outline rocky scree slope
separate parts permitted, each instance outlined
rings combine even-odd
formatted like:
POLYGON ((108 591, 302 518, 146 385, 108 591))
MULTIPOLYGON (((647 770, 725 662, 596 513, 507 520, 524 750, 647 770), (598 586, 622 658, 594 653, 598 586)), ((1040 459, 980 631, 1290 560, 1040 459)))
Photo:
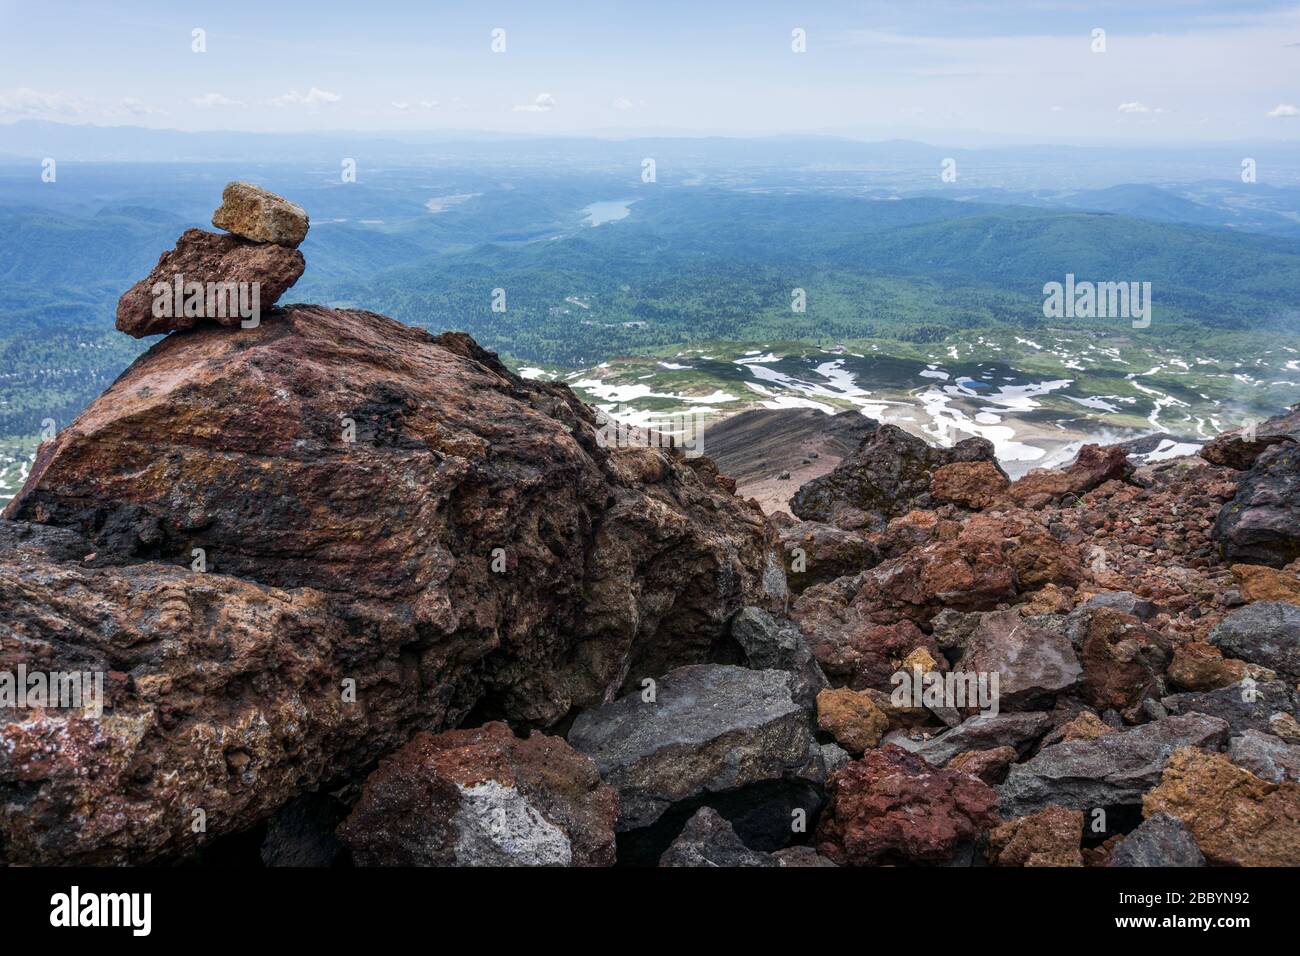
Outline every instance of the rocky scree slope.
POLYGON ((800 489, 788 514, 770 520, 709 462, 653 447, 602 448, 596 416, 562 385, 523 381, 462 333, 428 334, 372 313, 298 305, 274 308, 308 224, 303 210, 247 184, 231 184, 213 221, 231 236, 191 230, 119 306, 119 327, 133 334, 169 333, 39 454, 28 482, 0 519, 0 672, 82 670, 104 674, 103 715, 46 706, 0 710, 0 860, 10 863, 129 863, 248 855, 268 865, 494 865, 837 866, 1300 865, 1300 606, 1296 411, 1208 445, 1201 456, 1134 468, 1123 448, 1084 447, 1073 465, 1008 481, 983 441, 941 450, 889 426, 871 427, 833 471, 800 489), (142 295, 196 267, 206 282, 266 280, 259 323, 158 316, 142 295), (983 677, 994 696, 891 697, 901 674, 931 682, 983 677))

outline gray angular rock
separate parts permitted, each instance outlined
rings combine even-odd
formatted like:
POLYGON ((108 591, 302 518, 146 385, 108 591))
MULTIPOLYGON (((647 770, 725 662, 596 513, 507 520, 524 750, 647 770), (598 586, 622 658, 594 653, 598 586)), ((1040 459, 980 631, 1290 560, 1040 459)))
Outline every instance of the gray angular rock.
POLYGON ((813 708, 818 692, 828 686, 828 681, 812 654, 798 625, 788 620, 779 621, 766 611, 756 606, 748 606, 738 612, 731 622, 731 634, 740 646, 750 667, 756 669, 771 669, 789 672, 793 677, 792 692, 795 700, 806 708, 813 708))
POLYGON ((774 851, 772 855, 782 867, 793 868, 836 867, 836 864, 827 858, 818 854, 812 846, 794 846, 774 851))
POLYGON ((1180 747, 1191 746, 1220 751, 1228 738, 1227 721, 1202 714, 1190 714, 1168 718, 1090 740, 1070 740, 1047 747, 1026 762, 1012 765, 1006 781, 997 788, 1001 800, 1000 811, 1007 818, 1032 814, 1054 803, 1074 810, 1140 802, 1144 792, 1159 784, 1161 773, 1171 754, 1180 747))
POLYGON ((660 859, 659 867, 775 867, 783 865, 772 855, 751 850, 741 841, 730 823, 714 810, 703 806, 690 819, 684 828, 660 859))
POLYGON ((964 653, 955 669, 967 672, 998 674, 1001 706, 1007 707, 1071 688, 1078 683, 1083 674, 1083 670, 1060 617, 1053 615, 1025 617, 1014 609, 985 613, 967 640, 964 653))
POLYGON ((1187 827, 1177 818, 1165 813, 1157 813, 1147 819, 1123 839, 1112 853, 1108 865, 1112 867, 1202 867, 1206 865, 1205 858, 1187 827))
POLYGON ((1220 510, 1212 529, 1212 535, 1225 559, 1280 567, 1300 556, 1300 445, 1289 441, 1269 447, 1255 459, 1250 469, 1239 482, 1234 497, 1220 510))
POLYGON ((1275 782, 1286 780, 1300 781, 1300 745, 1289 744, 1273 734, 1251 729, 1229 741, 1227 756, 1235 764, 1263 779, 1275 782))
POLYGON ((1170 714, 1202 713, 1222 718, 1227 722, 1232 733, 1239 734, 1249 729, 1269 732, 1271 715, 1280 712, 1295 714, 1294 692, 1282 681, 1252 681, 1248 679, 1209 691, 1180 693, 1162 698, 1161 703, 1170 714))
POLYGON ((976 716, 968 718, 955 728, 916 747, 915 751, 935 767, 942 767, 953 757, 962 752, 972 750, 989 750, 1003 746, 1011 746, 1023 753, 1052 727, 1051 714, 1039 712, 999 714, 995 716, 976 716))
POLYGON ((1237 609, 1228 614, 1210 633, 1209 642, 1217 646, 1228 656, 1263 666, 1294 680, 1300 680, 1300 606, 1282 602, 1259 601, 1237 609))
POLYGON ((1082 608, 1108 608, 1144 620, 1151 618, 1156 612, 1155 604, 1128 591, 1116 591, 1114 592, 1105 592, 1094 595, 1082 604, 1082 608))
POLYGON ((645 701, 640 690, 579 715, 568 733, 569 744, 595 761, 603 779, 619 792, 619 831, 652 825, 671 805, 704 794, 735 789, 763 781, 801 778, 811 762, 820 766, 821 752, 814 740, 805 710, 793 699, 791 675, 780 670, 753 670, 736 666, 704 664, 681 667, 666 673, 656 684, 653 703, 645 701))

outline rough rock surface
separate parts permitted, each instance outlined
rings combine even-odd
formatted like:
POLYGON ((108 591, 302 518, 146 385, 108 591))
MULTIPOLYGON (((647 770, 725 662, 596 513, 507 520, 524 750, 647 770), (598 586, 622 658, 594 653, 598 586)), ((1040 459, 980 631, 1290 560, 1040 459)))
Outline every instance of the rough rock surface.
POLYGON ((1010 746, 1002 746, 987 750, 974 750, 961 752, 949 760, 946 766, 951 769, 959 770, 974 776, 991 786, 1004 782, 1010 766, 1019 756, 1017 750, 1010 746))
POLYGON ((1199 746, 1221 747, 1227 740, 1228 727, 1224 720, 1199 714, 1164 718, 1123 732, 1104 735, 1092 740, 1073 740, 1046 747, 1029 760, 1013 766, 1005 783, 998 788, 1004 816, 1014 817, 1038 811, 1051 804, 1078 809, 1140 803, 1145 792, 1155 786, 1170 755, 1180 747, 1199 746))
POLYGON ((592 760, 574 751, 563 739, 534 732, 528 739, 517 738, 505 723, 493 722, 476 729, 419 734, 389 758, 367 779, 357 804, 338 830, 358 865, 431 866, 612 866, 618 802, 614 789, 602 782, 592 760))
POLYGON ((1079 496, 1109 480, 1122 480, 1133 471, 1124 449, 1118 446, 1101 447, 1093 444, 1083 445, 1071 466, 1060 470, 1035 469, 1011 484, 1007 492, 1008 497, 1017 505, 1030 509, 1042 508, 1050 504, 1058 504, 1067 496, 1079 496))
POLYGON ((1220 511, 1213 528, 1213 537, 1228 560, 1280 567, 1300 557, 1300 444, 1285 442, 1265 449, 1238 483, 1235 496, 1220 511))
POLYGON ((1212 463, 1240 470, 1250 469, 1259 456, 1272 445, 1300 441, 1300 411, 1292 409, 1255 425, 1254 429, 1239 429, 1221 434, 1200 448, 1199 454, 1212 463))
POLYGON ((937 448, 893 425, 881 425, 830 473, 804 484, 791 499, 791 510, 798 518, 825 522, 847 529, 863 528, 869 531, 883 531, 889 519, 930 504, 930 473, 940 466, 956 462, 995 461, 992 444, 985 439, 973 438, 960 442, 950 449, 937 448))
POLYGON ((653 700, 646 700, 646 691, 636 690, 614 702, 585 711, 577 717, 567 736, 571 745, 594 759, 603 778, 620 792, 619 830, 628 830, 653 824, 671 805, 707 793, 731 790, 764 781, 798 777, 811 762, 820 770, 821 754, 814 741, 804 710, 792 699, 789 674, 774 670, 757 671, 728 665, 697 665, 674 669, 656 682, 653 700))
POLYGON ((995 461, 980 460, 968 462, 955 462, 937 467, 931 474, 930 492, 933 500, 939 503, 952 503, 973 510, 982 510, 997 501, 1006 491, 1010 483, 1006 475, 995 461))
POLYGON ((1243 563, 1233 564, 1232 571, 1242 600, 1246 602, 1271 601, 1300 604, 1300 576, 1290 569, 1294 564, 1287 568, 1279 569, 1266 566, 1243 563))
POLYGON ((1163 697, 1161 703, 1167 712, 1174 714, 1201 713, 1221 718, 1226 721, 1234 734, 1253 729, 1268 732, 1272 715, 1280 712, 1295 715, 1294 694, 1290 686, 1281 681, 1254 682, 1248 678, 1239 683, 1203 692, 1191 692, 1163 697))
POLYGON ((703 807, 690 818, 685 827, 658 862, 661 867, 776 867, 783 864, 772 855, 751 850, 742 842, 729 822, 709 807, 703 807))
POLYGON ((1061 629, 1048 626, 1060 619, 1049 616, 1045 619, 1021 616, 1016 610, 985 613, 967 641, 964 653, 957 666, 960 671, 999 675, 1000 702, 1004 708, 1073 687, 1084 674, 1069 638, 1061 629))
POLYGON ((941 863, 950 860, 960 847, 997 823, 995 791, 973 777, 959 771, 933 768, 923 759, 889 744, 839 769, 828 781, 830 800, 818 826, 816 840, 819 853, 840 865, 864 866, 890 862, 941 863))
POLYGON ((1230 656, 1266 667, 1293 680, 1300 680, 1300 607, 1285 602, 1257 602, 1231 612, 1210 632, 1209 641, 1230 656))
POLYGON ((1111 854, 1108 865, 1114 867, 1200 867, 1205 865, 1205 858, 1190 832, 1180 819, 1165 813, 1155 813, 1142 822, 1139 826, 1123 838, 1111 854))
POLYGON ((472 708, 540 727, 679 664, 708 659, 739 607, 766 599, 762 578, 772 544, 762 515, 721 488, 707 459, 680 460, 657 448, 601 449, 593 413, 563 387, 519 380, 463 334, 431 335, 374 314, 297 306, 246 331, 208 325, 158 343, 40 452, 26 485, 5 511, 7 536, 27 536, 30 548, 0 547, 0 626, 10 659, 65 666, 84 659, 130 676, 106 721, 20 721, 3 735, 57 752, 52 760, 18 745, 0 773, 0 822, 10 860, 109 862, 180 855, 209 837, 252 825, 307 788, 363 767, 406 741, 413 729, 453 727, 472 708), (190 810, 207 812, 207 835, 192 833, 190 810))
POLYGON ((889 720, 885 713, 866 694, 846 688, 828 689, 819 692, 816 702, 818 728, 831 735, 850 755, 859 756, 866 750, 877 746, 888 728, 889 720))
POLYGON ((1300 866, 1300 784, 1288 781, 1279 783, 1268 782, 1236 766, 1223 755, 1187 747, 1172 754, 1159 785, 1143 797, 1144 816, 1166 813, 1181 820, 1188 828, 1211 865, 1260 866, 1300 866))
POLYGON ((246 182, 235 181, 228 184, 223 191, 222 202, 212 217, 212 223, 215 227, 254 241, 296 248, 306 236, 309 226, 309 217, 301 207, 271 192, 246 182))
POLYGON ((115 328, 137 338, 194 327, 206 319, 228 326, 240 326, 245 320, 226 300, 225 308, 218 308, 218 299, 209 307, 207 293, 210 283, 247 284, 250 304, 252 286, 256 283, 259 324, 284 292, 300 278, 305 268, 305 260, 299 251, 279 245, 254 243, 235 236, 217 234, 191 228, 183 233, 173 250, 164 253, 151 273, 131 287, 118 301, 115 328), (184 305, 188 295, 178 303, 173 292, 178 276, 184 284, 201 283, 204 291, 203 308, 196 314, 187 314, 184 305), (160 299, 155 287, 161 284, 166 287, 167 315, 155 315, 155 303, 160 299))
POLYGON ((922 745, 917 752, 934 766, 943 766, 959 753, 969 750, 983 750, 1006 746, 1014 747, 1022 754, 1051 727, 1051 716, 1041 712, 1001 713, 990 716, 978 715, 968 718, 959 725, 922 745))
POLYGON ((1300 745, 1290 744, 1273 734, 1251 729, 1230 740, 1226 756, 1235 764, 1263 779, 1275 782, 1285 780, 1300 781, 1300 745))
POLYGON ((268 867, 326 867, 334 865, 343 857, 345 849, 334 832, 347 814, 347 806, 327 794, 305 794, 282 808, 268 821, 267 832, 260 850, 261 861, 268 867))
POLYGON ((1083 866, 1081 848, 1084 820, 1084 811, 1051 805, 1036 813, 1008 821, 993 829, 989 834, 988 855, 990 862, 997 866, 1020 866, 1029 867, 1052 866, 1083 866))
POLYGON ((853 575, 878 563, 881 559, 878 546, 866 536, 857 532, 838 528, 818 522, 801 521, 790 524, 778 529, 790 590, 796 594, 815 584, 830 582, 847 575, 853 575))
POLYGON ((789 620, 779 620, 760 607, 750 606, 739 611, 731 623, 731 634, 740 647, 749 666, 755 669, 775 669, 789 672, 792 677, 792 693, 796 702, 810 709, 814 706, 817 696, 827 685, 826 679, 808 646, 799 627, 789 620))

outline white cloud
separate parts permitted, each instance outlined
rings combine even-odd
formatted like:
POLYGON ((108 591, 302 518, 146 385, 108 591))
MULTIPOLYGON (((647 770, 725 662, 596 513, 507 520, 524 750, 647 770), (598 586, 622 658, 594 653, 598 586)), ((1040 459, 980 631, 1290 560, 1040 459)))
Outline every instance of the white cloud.
POLYGON ((613 101, 612 105, 615 109, 623 111, 631 109, 634 104, 629 100, 623 97, 618 97, 613 101))
POLYGON ((134 116, 161 115, 163 111, 150 106, 135 98, 128 97, 121 100, 118 108, 107 110, 110 114, 118 112, 134 116))
POLYGON ((1283 118, 1300 116, 1300 110, 1295 105, 1289 104, 1280 104, 1266 114, 1268 118, 1283 118))
POLYGON ((235 100, 216 92, 212 92, 191 99, 191 103, 197 106, 204 107, 237 107, 245 105, 240 101, 235 100))
POLYGON ((314 107, 325 104, 338 102, 343 98, 339 95, 313 86, 306 94, 302 94, 295 90, 281 96, 273 98, 269 101, 271 105, 282 106, 304 105, 314 107))
POLYGON ((87 111, 88 105, 84 100, 61 93, 44 93, 26 87, 0 92, 0 113, 6 113, 27 115, 58 114, 81 114, 87 111))
POLYGON ((1125 113, 1148 113, 1152 110, 1139 102, 1136 101, 1132 102, 1121 103, 1118 107, 1118 112, 1125 113))
POLYGON ((439 101, 435 100, 422 100, 417 103, 413 103, 406 101, 393 101, 389 104, 393 110, 402 113, 412 113, 418 110, 429 111, 435 109, 439 106, 439 101))
POLYGON ((520 112, 548 112, 554 109, 557 105, 554 97, 548 93, 539 93, 533 103, 524 105, 516 105, 513 111, 520 112))

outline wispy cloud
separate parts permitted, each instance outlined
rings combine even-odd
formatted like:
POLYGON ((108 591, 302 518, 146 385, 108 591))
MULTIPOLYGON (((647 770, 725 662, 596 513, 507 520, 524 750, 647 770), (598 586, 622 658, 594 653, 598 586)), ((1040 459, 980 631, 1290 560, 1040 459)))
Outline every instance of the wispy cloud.
POLYGON ((194 105, 202 107, 239 107, 245 105, 240 101, 236 100, 219 93, 212 92, 191 99, 190 102, 194 105))
POLYGON ((339 102, 343 98, 338 94, 312 86, 306 94, 293 90, 283 95, 270 99, 269 104, 276 106, 289 106, 302 105, 314 107, 339 102))
POLYGON ((532 104, 516 105, 513 109, 517 112, 548 112, 554 110, 557 104, 555 99, 550 93, 539 93, 532 104))
POLYGON ((1267 118, 1287 118, 1300 116, 1300 110, 1294 104, 1280 104, 1266 114, 1267 118))

